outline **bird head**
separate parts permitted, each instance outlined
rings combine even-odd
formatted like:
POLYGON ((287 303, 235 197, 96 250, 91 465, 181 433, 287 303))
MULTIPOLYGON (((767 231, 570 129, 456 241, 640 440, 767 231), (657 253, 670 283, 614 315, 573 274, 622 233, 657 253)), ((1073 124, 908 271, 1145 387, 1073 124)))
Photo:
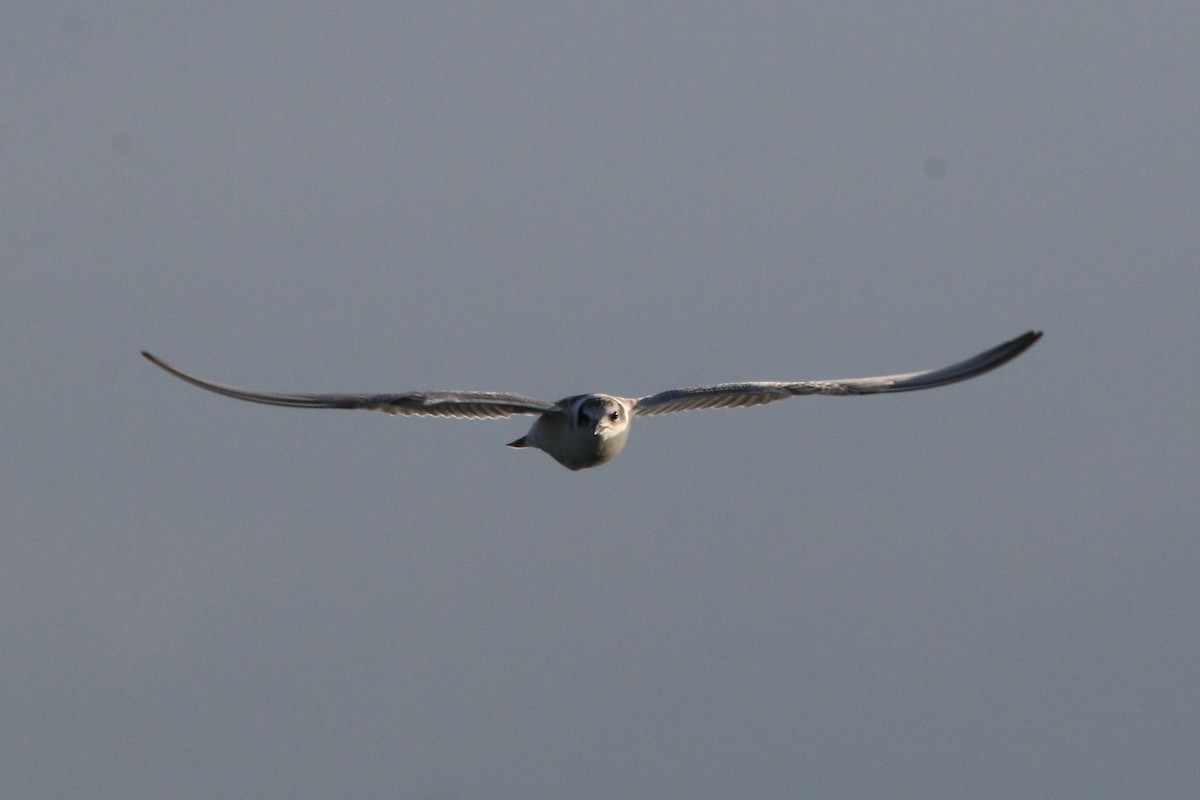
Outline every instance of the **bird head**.
POLYGON ((606 438, 624 432, 628 426, 628 411, 618 399, 607 395, 593 395, 586 397, 580 402, 576 411, 576 424, 578 428, 590 431, 593 435, 606 438))

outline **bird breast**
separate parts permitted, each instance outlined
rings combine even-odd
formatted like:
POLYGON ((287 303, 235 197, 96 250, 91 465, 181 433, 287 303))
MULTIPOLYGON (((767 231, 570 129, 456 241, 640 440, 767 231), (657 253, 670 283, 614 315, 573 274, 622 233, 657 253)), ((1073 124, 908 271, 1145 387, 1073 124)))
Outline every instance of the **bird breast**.
POLYGON ((528 443, 544 451, 562 465, 574 471, 600 465, 614 459, 624 447, 628 434, 628 425, 603 430, 599 433, 575 425, 573 419, 565 414, 548 412, 539 417, 525 437, 528 443))

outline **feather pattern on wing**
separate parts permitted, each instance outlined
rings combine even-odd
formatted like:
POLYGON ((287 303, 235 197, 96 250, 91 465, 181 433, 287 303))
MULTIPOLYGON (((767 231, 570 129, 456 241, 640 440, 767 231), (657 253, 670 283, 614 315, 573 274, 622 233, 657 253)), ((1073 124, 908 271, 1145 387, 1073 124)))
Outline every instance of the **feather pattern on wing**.
POLYGON ((1040 331, 1029 331, 1021 336, 961 362, 939 369, 886 376, 798 382, 742 382, 669 390, 633 400, 633 413, 642 416, 705 408, 739 407, 765 404, 795 396, 812 395, 858 395, 912 391, 937 387, 969 379, 999 367, 1019 355, 1035 343, 1042 335, 1040 331))
POLYGON ((380 411, 388 414, 482 419, 507 417, 519 414, 539 414, 553 407, 553 403, 513 394, 490 392, 416 392, 385 394, 307 394, 273 393, 250 391, 206 381, 184 372, 143 351, 142 355, 167 372, 191 384, 215 393, 241 400, 270 405, 304 408, 354 409, 380 411))

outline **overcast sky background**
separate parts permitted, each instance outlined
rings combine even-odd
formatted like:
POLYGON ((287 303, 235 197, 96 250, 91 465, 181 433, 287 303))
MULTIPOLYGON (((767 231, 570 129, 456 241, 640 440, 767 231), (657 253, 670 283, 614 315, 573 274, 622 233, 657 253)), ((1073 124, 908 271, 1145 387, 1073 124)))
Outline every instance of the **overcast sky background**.
POLYGON ((7 2, 0 14, 0 254, 0 632, 0 795, 6 798, 582 798, 1176 798, 1200 796, 1200 312, 1200 7, 1193 2, 701 4, 212 4, 7 2), (950 389, 875 398, 809 398, 752 410, 699 412, 639 421, 618 461, 574 474, 540 453, 503 448, 529 421, 444 421, 259 407, 216 397, 169 378, 137 356, 145 348, 207 378, 262 390, 360 391, 452 388, 515 391, 550 399, 589 390, 638 395, 682 385, 732 380, 833 378, 944 366, 1035 327, 1044 340, 1002 370, 950 389))

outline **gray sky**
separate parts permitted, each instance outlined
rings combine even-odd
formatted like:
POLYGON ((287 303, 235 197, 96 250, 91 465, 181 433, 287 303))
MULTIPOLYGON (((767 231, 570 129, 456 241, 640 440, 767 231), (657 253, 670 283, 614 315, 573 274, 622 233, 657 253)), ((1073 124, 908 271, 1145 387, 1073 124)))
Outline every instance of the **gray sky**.
POLYGON ((0 795, 6 798, 596 798, 1175 798, 1200 796, 1200 532, 1197 344, 1200 339, 1200 8, 1195 3, 527 4, 287 4, 259 6, 7 2, 0 14, 1 247, 0 450, 0 795), (949 389, 877 398, 811 398, 746 411, 711 411, 642 420, 616 463, 573 474, 539 453, 504 449, 528 421, 453 422, 259 407, 219 398, 172 380, 137 357, 143 347, 205 377, 263 390, 356 391, 452 388, 515 391, 551 399, 587 390, 631 394, 723 380, 830 378, 942 366, 1038 326, 1046 339, 1003 370, 949 389))

